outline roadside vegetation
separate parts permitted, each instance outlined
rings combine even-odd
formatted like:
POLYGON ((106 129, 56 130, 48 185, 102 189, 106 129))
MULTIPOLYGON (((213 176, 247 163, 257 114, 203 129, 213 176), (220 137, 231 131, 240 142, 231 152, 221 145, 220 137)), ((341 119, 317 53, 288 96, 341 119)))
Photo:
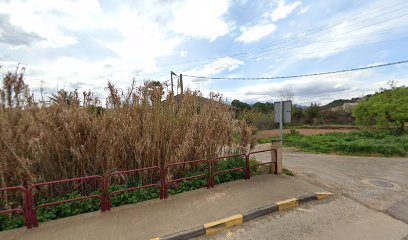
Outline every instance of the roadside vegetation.
MULTIPOLYGON (((294 123, 289 125, 292 129, 290 133, 284 135, 284 145, 290 147, 294 147, 301 150, 310 152, 373 156, 408 156, 408 134, 406 130, 406 125, 408 121, 408 87, 396 87, 395 82, 389 81, 390 89, 382 89, 376 93, 359 99, 343 100, 337 100, 322 107, 313 103, 307 108, 299 110, 295 107, 292 110, 292 116, 294 123), (341 132, 312 135, 302 135, 295 128, 303 128, 348 129, 354 131, 348 132, 341 132), (324 123, 336 118, 342 120, 343 125, 337 125, 337 121, 328 126, 314 123, 324 123), (306 121, 297 122, 297 115, 305 117, 306 121), (348 123, 350 119, 357 126, 344 125, 348 123)), ((265 134, 260 134, 263 138, 256 140, 260 143, 266 143, 279 138, 275 136, 265 138, 265 134)))
MULTIPOLYGON (((109 82, 106 89, 108 97, 103 102, 91 92, 82 92, 61 90, 45 101, 43 96, 35 97, 24 82, 23 72, 4 75, 0 89, 0 187, 17 186, 29 186, 34 183, 93 175, 105 175, 115 171, 157 166, 197 159, 206 159, 221 155, 249 150, 255 141, 251 127, 244 121, 236 120, 234 114, 219 94, 211 93, 208 100, 203 101, 199 92, 186 91, 183 95, 177 97, 167 91, 166 85, 153 81, 146 82, 143 86, 137 86, 133 83, 127 90, 121 90, 109 82)), ((98 181, 82 184, 60 184, 36 189, 36 204, 53 199, 73 198, 78 195, 89 195, 98 189, 98 181)), ((79 203, 69 203, 58 206, 38 210, 38 220, 43 221, 72 215, 97 209, 93 200, 86 200, 79 203)), ((158 196, 154 189, 148 189, 116 196, 112 199, 113 205, 150 199, 158 196), (121 200, 127 195, 129 200, 121 200)), ((144 172, 133 176, 121 175, 113 180, 119 184, 148 184, 158 182, 157 176, 151 173, 144 172)), ((14 192, 0 192, 0 210, 22 206, 22 197, 14 192)), ((5 229, 20 226, 22 222, 14 221, 13 215, 0 215, 0 228, 5 229)), ((175 189, 170 191, 180 192, 200 186, 199 182, 178 184, 175 189)), ((217 181, 222 182, 237 178, 227 175, 217 181)), ((188 166, 177 174, 193 170, 188 166)))
MULTIPOLYGON (((300 150, 308 152, 344 154, 349 155, 374 156, 408 156, 408 132, 401 135, 395 135, 395 133, 391 131, 360 131, 345 133, 331 133, 305 136, 300 134, 295 130, 288 134, 284 134, 284 146, 290 147, 294 147, 300 150)), ((270 137, 272 138, 258 139, 258 143, 268 143, 272 140, 277 140, 277 137, 270 137)))
MULTIPOLYGON (((39 222, 44 222, 57 219, 100 210, 100 201, 96 199, 88 199, 82 201, 72 202, 54 206, 41 208, 37 210, 37 218, 39 222)), ((137 190, 113 195, 111 199, 111 203, 113 207, 129 204, 133 204, 144 201, 159 198, 160 192, 158 188, 150 188, 137 190)), ((170 196, 176 194, 207 187, 207 178, 200 178, 181 182, 171 185, 168 190, 170 196)), ((20 215, 0 215, 0 231, 24 226, 24 218, 20 215)), ((232 157, 216 163, 215 167, 219 171, 240 167, 245 167, 245 159, 241 157, 232 157)), ((223 173, 215 177, 216 184, 221 184, 240 179, 244 179, 244 173, 240 171, 223 173)), ((140 178, 127 178, 123 184, 112 184, 108 190, 109 193, 118 190, 141 186, 142 183, 140 178)), ((35 201, 39 204, 58 201, 80 197, 82 195, 78 191, 74 191, 67 194, 53 198, 41 197, 35 201)), ((175 177, 180 178, 199 175, 203 173, 208 174, 205 164, 199 164, 196 171, 181 169, 175 173, 175 177)), ((268 166, 251 167, 251 172, 252 176, 263 174, 269 172, 268 166)), ((288 170, 284 169, 284 174, 293 176, 293 173, 288 170)), ((257 164, 256 160, 251 158, 251 165, 257 164)), ((89 193, 99 195, 99 190, 89 193)))

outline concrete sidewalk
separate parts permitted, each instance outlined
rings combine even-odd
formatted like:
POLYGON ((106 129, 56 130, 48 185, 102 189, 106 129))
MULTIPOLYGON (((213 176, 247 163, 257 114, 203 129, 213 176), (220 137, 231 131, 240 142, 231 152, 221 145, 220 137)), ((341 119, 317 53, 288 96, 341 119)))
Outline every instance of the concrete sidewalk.
POLYGON ((275 202, 313 192, 323 191, 322 189, 296 178, 283 175, 263 175, 246 180, 241 180, 218 185, 213 189, 201 189, 172 196, 165 200, 152 200, 141 203, 114 208, 108 213, 95 212, 71 217, 40 224, 40 228, 29 230, 22 228, 8 231, 0 232, 0 239, 25 239, 36 240, 61 239, 65 240, 72 239, 78 240, 85 239, 101 240, 106 239, 148 239, 169 234, 196 227, 208 222, 223 218, 230 215, 271 204, 275 202))

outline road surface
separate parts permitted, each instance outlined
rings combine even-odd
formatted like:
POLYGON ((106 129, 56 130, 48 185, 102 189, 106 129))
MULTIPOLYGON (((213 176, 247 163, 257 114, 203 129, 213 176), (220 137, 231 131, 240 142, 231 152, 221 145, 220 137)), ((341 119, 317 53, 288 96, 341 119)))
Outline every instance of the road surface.
MULTIPOLYGON (((336 199, 323 204, 316 204, 283 213, 269 215, 210 237, 207 239, 356 239, 360 240, 369 239, 401 239, 408 240, 408 158, 359 157, 321 154, 313 154, 298 152, 285 148, 283 158, 285 167, 295 172, 296 177, 336 193, 336 199)), ((270 160, 270 156, 264 153, 257 155, 257 160, 266 161, 270 160)))

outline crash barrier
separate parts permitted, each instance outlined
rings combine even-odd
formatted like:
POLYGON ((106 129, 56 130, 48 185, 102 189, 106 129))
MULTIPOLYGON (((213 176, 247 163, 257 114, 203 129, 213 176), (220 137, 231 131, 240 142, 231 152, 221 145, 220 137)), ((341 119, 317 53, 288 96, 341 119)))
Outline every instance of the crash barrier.
POLYGON ((271 169, 270 173, 272 173, 272 165, 274 165, 274 173, 278 174, 278 153, 276 149, 269 149, 258 151, 250 152, 246 154, 239 154, 223 156, 207 160, 207 159, 196 160, 167 164, 162 167, 157 166, 120 171, 109 173, 104 177, 97 175, 61 180, 45 182, 33 184, 28 188, 20 186, 0 188, 0 192, 13 191, 20 191, 23 195, 23 207, 4 210, 0 210, 0 214, 7 214, 16 213, 23 214, 26 228, 38 227, 38 221, 36 216, 36 212, 39 208, 57 205, 75 201, 79 201, 89 199, 100 199, 100 207, 102 212, 110 210, 112 206, 110 199, 113 195, 145 188, 155 187, 160 190, 160 199, 166 199, 168 196, 168 187, 182 181, 186 181, 201 178, 207 178, 207 188, 212 188, 216 185, 215 177, 221 174, 236 171, 244 172, 244 178, 247 180, 251 178, 251 169, 263 165, 271 165, 271 169), (36 205, 34 200, 35 190, 39 190, 42 187, 73 182, 87 182, 93 180, 99 182, 99 187, 97 190, 101 194, 95 194, 57 201, 40 204, 36 205), (115 176, 123 177, 123 175, 133 174, 142 172, 152 172, 158 174, 160 179, 157 183, 153 183, 109 192, 110 181, 115 176), (206 169, 197 175, 186 177, 174 178, 171 174, 172 169, 181 166, 191 165, 194 164, 203 164, 206 169), (226 159, 240 157, 245 158, 245 166, 239 167, 234 167, 230 169, 217 170, 217 163, 226 159), (263 163, 251 165, 250 160, 252 155, 265 152, 271 152, 271 161, 263 163))

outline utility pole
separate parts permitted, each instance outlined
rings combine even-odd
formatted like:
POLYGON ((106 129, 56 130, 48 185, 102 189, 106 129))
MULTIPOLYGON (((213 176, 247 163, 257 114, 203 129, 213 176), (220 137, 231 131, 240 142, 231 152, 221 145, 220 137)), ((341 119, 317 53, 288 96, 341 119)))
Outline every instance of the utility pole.
POLYGON ((173 75, 177 77, 177 74, 172 71, 170 71, 171 77, 171 93, 174 94, 174 86, 173 75))
POLYGON ((180 74, 179 80, 181 92, 182 95, 183 93, 183 83, 182 74, 180 74))
POLYGON ((283 113, 284 115, 283 106, 283 101, 280 101, 280 113, 279 128, 280 129, 279 134, 280 132, 279 137, 279 139, 282 145, 283 143, 283 113))

